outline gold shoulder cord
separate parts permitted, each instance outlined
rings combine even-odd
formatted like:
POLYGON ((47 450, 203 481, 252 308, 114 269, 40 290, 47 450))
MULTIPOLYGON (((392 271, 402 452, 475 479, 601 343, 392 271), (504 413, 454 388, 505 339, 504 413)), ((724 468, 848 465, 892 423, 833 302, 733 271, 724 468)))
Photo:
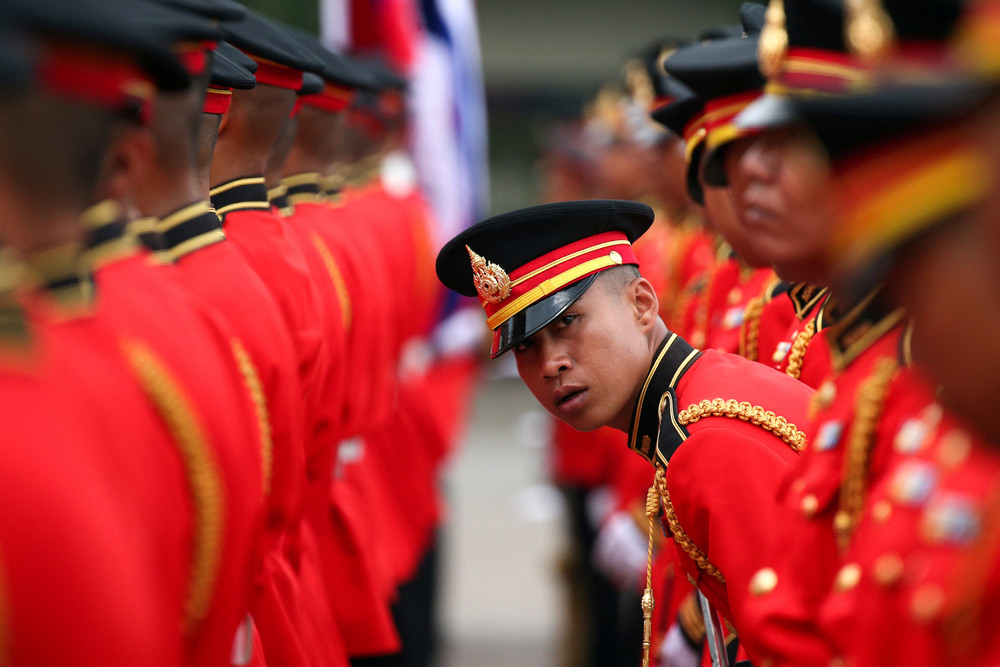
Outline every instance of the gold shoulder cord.
POLYGON ((713 400, 704 400, 679 412, 678 421, 684 426, 698 421, 703 418, 721 416, 751 423, 779 437, 796 452, 801 451, 805 443, 805 434, 784 418, 759 406, 754 406, 747 402, 717 398, 713 400))
POLYGON ((759 354, 758 349, 761 320, 762 314, 766 300, 762 294, 750 300, 745 309, 744 318, 739 334, 739 355, 753 361, 758 361, 759 354))
POLYGON ((869 469, 871 449, 874 443, 876 430, 884 409, 889 387, 896 375, 899 367, 895 359, 886 358, 879 361, 873 372, 861 385, 856 398, 855 413, 845 453, 843 478, 840 491, 839 509, 834 518, 834 529, 841 552, 846 550, 855 527, 862 514, 866 492, 866 479, 869 469))
POLYGON ((312 239, 330 275, 340 304, 345 330, 350 330, 352 319, 352 306, 349 292, 341 272, 334 259, 328 246, 316 232, 311 232, 312 239))
POLYGON ((654 485, 662 501, 664 513, 675 542, 689 555, 701 569, 722 583, 726 581, 723 575, 714 565, 710 563, 707 557, 693 542, 681 527, 671 502, 665 476, 665 469, 658 466, 654 482, 654 485))
POLYGON ((814 321, 810 321, 804 326, 803 330, 798 333, 790 349, 788 357, 788 363, 785 372, 788 376, 799 379, 805 354, 810 343, 816 332, 816 326, 814 321))
POLYGON ((643 618, 642 667, 649 667, 649 654, 652 630, 651 623, 653 610, 655 606, 652 584, 652 575, 654 540, 654 525, 660 509, 659 497, 655 485, 648 489, 645 509, 648 522, 648 542, 646 580, 646 586, 641 599, 643 618))
POLYGON ((123 351, 137 378, 166 424, 178 448, 186 470, 194 507, 194 541, 192 547, 191 577, 185 609, 184 628, 186 634, 191 634, 205 617, 211 602, 220 563, 220 555, 225 508, 220 473, 196 413, 182 389, 162 362, 145 344, 132 340, 122 342, 123 351))
POLYGON ((238 339, 232 338, 231 343, 232 352, 236 360, 246 388, 252 400, 254 407, 260 433, 261 443, 263 492, 266 499, 270 496, 273 473, 273 444, 272 431, 266 397, 258 372, 245 348, 238 339))

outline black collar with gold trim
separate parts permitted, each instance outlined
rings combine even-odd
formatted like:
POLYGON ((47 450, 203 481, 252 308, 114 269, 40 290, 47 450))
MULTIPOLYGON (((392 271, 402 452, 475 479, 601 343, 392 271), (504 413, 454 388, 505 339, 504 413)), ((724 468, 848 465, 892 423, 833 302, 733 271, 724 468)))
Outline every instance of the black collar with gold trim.
POLYGON ((788 295, 792 303, 796 317, 800 320, 804 320, 810 312, 829 292, 828 288, 800 282, 791 284, 788 290, 788 295))
POLYGON ((241 210, 270 210, 271 205, 268 197, 268 193, 263 175, 235 179, 215 187, 210 191, 211 203, 220 218, 224 219, 228 213, 241 210))
POLYGON ((202 201, 187 206, 163 218, 156 223, 156 230, 163 240, 166 250, 174 261, 200 249, 225 240, 221 222, 208 201, 202 201))
POLYGON ((629 447, 652 463, 665 467, 676 448, 687 438, 688 432, 677 422, 676 384, 702 353, 675 333, 669 333, 654 354, 654 360, 642 386, 636 405, 633 410, 629 434, 629 447), (660 428, 663 417, 670 419, 669 428, 660 428), (668 407, 670 412, 665 414, 668 407))
POLYGON ((106 265, 117 260, 134 254, 138 249, 138 239, 127 232, 127 225, 120 206, 114 201, 106 200, 91 207, 80 217, 86 232, 86 238, 83 258, 89 270, 97 270, 106 265))
POLYGON ((893 308, 882 299, 880 293, 881 286, 871 292, 834 322, 829 325, 827 334, 834 370, 841 371, 862 353, 874 344, 906 318, 906 314, 904 308, 893 308))
POLYGON ((290 206, 294 206, 301 203, 316 203, 322 200, 322 193, 320 184, 321 178, 320 173, 310 172, 286 177, 282 182, 286 189, 287 195, 287 201, 290 206))

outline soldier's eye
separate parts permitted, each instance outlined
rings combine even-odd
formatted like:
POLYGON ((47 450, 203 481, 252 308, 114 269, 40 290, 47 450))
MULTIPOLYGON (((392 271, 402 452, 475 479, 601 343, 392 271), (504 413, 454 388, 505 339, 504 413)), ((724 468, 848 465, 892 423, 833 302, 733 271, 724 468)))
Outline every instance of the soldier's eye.
POLYGON ((557 328, 561 328, 565 327, 569 325, 576 320, 578 316, 575 314, 568 314, 560 317, 557 321, 557 328))

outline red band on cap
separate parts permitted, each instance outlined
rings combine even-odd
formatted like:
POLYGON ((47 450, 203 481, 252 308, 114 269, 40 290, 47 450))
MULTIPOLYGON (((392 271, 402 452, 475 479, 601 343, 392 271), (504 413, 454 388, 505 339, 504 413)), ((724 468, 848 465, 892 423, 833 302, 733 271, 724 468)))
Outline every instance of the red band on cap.
POLYGON ((588 276, 618 265, 639 263, 627 238, 622 232, 612 231, 585 238, 559 248, 511 271, 509 275, 509 293, 499 301, 490 301, 480 296, 480 301, 487 315, 487 322, 491 329, 495 329, 512 316, 553 293, 588 276))
POLYGON ((330 83, 326 83, 323 91, 317 94, 305 96, 300 98, 304 104, 331 113, 336 113, 341 112, 348 108, 354 97, 354 90, 348 87, 338 85, 330 83))
POLYGON ((258 83, 289 89, 297 91, 302 87, 303 73, 300 71, 264 60, 254 58, 258 65, 258 69, 255 76, 258 83))
POLYGON ((155 89, 149 77, 127 56, 72 46, 49 44, 38 63, 38 78, 48 92, 84 103, 116 111, 138 111, 143 123, 149 123, 152 99, 155 89))
POLYGON ((210 114, 224 115, 228 110, 230 106, 232 97, 232 93, 231 89, 215 88, 208 88, 203 107, 203 112, 210 114))
POLYGON ((836 94, 843 94, 856 89, 870 80, 870 72, 858 59, 848 54, 818 49, 800 48, 790 48, 782 64, 782 70, 777 83, 789 92, 818 92, 836 94))
POLYGON ((706 132, 710 133, 714 129, 729 122, 752 102, 762 95, 762 90, 755 89, 706 101, 702 118, 706 132))

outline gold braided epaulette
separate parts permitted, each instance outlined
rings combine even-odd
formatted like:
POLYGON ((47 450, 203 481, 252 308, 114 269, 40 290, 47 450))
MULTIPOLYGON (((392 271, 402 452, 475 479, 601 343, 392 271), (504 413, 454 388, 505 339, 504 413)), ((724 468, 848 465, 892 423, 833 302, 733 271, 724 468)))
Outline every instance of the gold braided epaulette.
POLYGON ((231 347, 248 392, 253 404, 260 434, 262 465, 262 486, 265 499, 270 496, 273 474, 273 438, 267 400, 258 372, 245 348, 238 339, 232 338, 231 347))
POLYGON ((721 416, 751 423, 779 437, 796 452, 801 451, 805 444, 805 434, 783 417, 777 415, 773 412, 746 402, 717 398, 713 400, 707 399, 692 405, 678 413, 679 424, 688 425, 704 418, 721 416))
POLYGON ((788 362, 785 373, 791 377, 799 379, 804 358, 805 353, 812 339, 815 334, 816 328, 815 322, 810 321, 796 337, 791 347, 788 357, 788 362))
POLYGON ((744 311, 744 319, 739 332, 739 355, 752 361, 758 361, 759 336, 763 309, 767 301, 764 295, 760 295, 750 300, 744 311))
POLYGON ((165 423, 179 451, 186 472, 194 510, 191 573, 183 623, 186 636, 192 634, 207 614, 212 600, 219 570, 225 510, 225 502, 219 469, 197 413, 182 388, 156 354, 142 342, 132 340, 122 342, 123 352, 141 385, 165 423))
POLYGON ((664 514, 675 543, 704 571, 722 583, 726 581, 720 570, 709 561, 707 557, 687 535, 681 526, 674 510, 667 487, 664 468, 658 466, 654 482, 663 504, 664 514))

